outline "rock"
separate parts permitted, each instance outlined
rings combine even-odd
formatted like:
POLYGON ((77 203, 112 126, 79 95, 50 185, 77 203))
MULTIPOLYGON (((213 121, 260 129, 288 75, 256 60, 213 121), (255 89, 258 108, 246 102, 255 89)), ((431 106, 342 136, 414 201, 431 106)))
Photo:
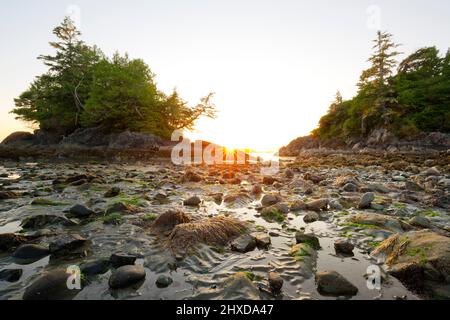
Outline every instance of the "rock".
POLYGON ((241 252, 239 253, 244 253, 252 251, 256 248, 257 244, 256 240, 253 236, 246 234, 245 234, 235 239, 231 244, 231 249, 234 251, 241 252))
POLYGON ((385 194, 390 192, 390 189, 385 186, 381 184, 371 184, 362 188, 361 191, 366 192, 377 192, 385 194))
POLYGON ((340 200, 335 199, 331 199, 329 202, 329 208, 332 210, 343 210, 344 207, 343 207, 339 201, 340 200))
POLYGON ((398 232, 402 232, 411 228, 400 220, 396 218, 390 216, 379 214, 365 213, 363 214, 358 214, 350 216, 347 221, 354 224, 361 225, 361 228, 373 229, 379 228, 392 230, 398 232))
POLYGON ((429 219, 425 217, 420 216, 417 216, 413 217, 407 222, 411 225, 416 227, 425 228, 429 228, 431 227, 431 223, 429 219))
POLYGON ((157 151, 162 143, 162 139, 159 137, 153 135, 133 132, 125 131, 120 133, 110 135, 110 141, 108 147, 109 149, 122 150, 150 150, 157 151))
POLYGON ((309 278, 312 276, 314 268, 316 263, 317 257, 317 253, 310 243, 304 242, 306 243, 300 243, 293 245, 289 253, 289 254, 296 262, 296 263, 300 265, 299 272, 300 275, 305 278, 309 278))
POLYGON ((167 193, 163 191, 160 191, 152 198, 157 201, 162 202, 166 201, 168 197, 167 193))
POLYGON ((266 207, 274 205, 282 201, 281 197, 279 195, 271 194, 265 194, 261 200, 261 204, 266 207))
POLYGON ((276 294, 277 293, 281 292, 281 290, 283 286, 284 281, 283 280, 279 274, 275 272, 269 272, 268 276, 269 286, 272 292, 276 294))
POLYGON ((91 261, 85 263, 80 266, 80 270, 82 274, 89 276, 97 275, 106 273, 109 270, 110 266, 110 261, 107 259, 100 259, 91 261))
POLYGON ((320 249, 320 244, 319 240, 316 236, 312 234, 307 234, 303 232, 299 231, 295 234, 296 242, 298 244, 305 243, 310 245, 310 246, 316 250, 320 249))
POLYGON ((399 176, 393 176, 392 179, 394 181, 399 182, 403 182, 407 179, 403 176, 397 175, 399 176))
POLYGON ((139 210, 138 208, 132 205, 129 205, 122 202, 117 202, 113 204, 106 210, 106 215, 108 215, 114 213, 118 213, 129 214, 138 212, 139 210))
POLYGON ((65 217, 54 215, 37 215, 35 216, 31 216, 26 218, 22 220, 21 226, 25 229, 36 229, 44 227, 48 225, 52 225, 59 224, 66 226, 72 226, 76 225, 76 223, 65 217))
POLYGON ((310 210, 314 211, 319 212, 323 210, 324 211, 328 209, 329 199, 320 199, 307 203, 307 209, 310 210))
POLYGON ((183 204, 186 206, 197 206, 201 203, 201 199, 197 196, 194 196, 184 201, 183 204))
POLYGON ((78 204, 70 208, 68 216, 70 218, 86 218, 96 213, 90 209, 89 209, 83 205, 78 204))
POLYGON ((384 259, 387 266, 389 274, 397 278, 411 289, 420 291, 424 289, 427 281, 432 281, 442 283, 450 284, 450 238, 438 234, 428 230, 422 230, 418 231, 413 231, 402 234, 395 234, 380 244, 371 254, 372 257, 379 259, 384 259))
POLYGON ((113 272, 109 280, 109 284, 110 288, 114 289, 125 288, 140 282, 145 279, 146 275, 145 269, 141 266, 131 265, 127 265, 119 268, 113 272))
POLYGON ((112 198, 117 196, 121 193, 121 189, 118 187, 113 187, 107 191, 104 195, 105 198, 112 198))
POLYGON ((279 181, 275 178, 270 176, 264 176, 262 182, 265 185, 272 185, 276 182, 279 181))
POLYGON ((409 191, 419 192, 424 190, 423 189, 423 188, 417 184, 411 181, 406 180, 404 185, 405 189, 409 191))
POLYGON ((19 246, 13 254, 13 257, 18 259, 27 260, 34 260, 36 261, 50 254, 49 248, 41 245, 33 244, 24 244, 20 246, 19 246))
POLYGON ((75 289, 71 290, 68 288, 67 284, 70 274, 65 272, 67 270, 55 270, 43 275, 39 278, 28 287, 26 289, 23 296, 23 300, 61 300, 70 299, 76 295, 80 290, 75 289))
POLYGON ((15 249, 17 247, 26 242, 27 242, 27 238, 21 235, 17 235, 12 233, 7 233, 5 234, 0 234, 0 252, 7 251, 11 251, 15 249))
POLYGON ((285 170, 284 174, 286 178, 290 179, 294 177, 294 172, 290 169, 289 168, 285 170))
POLYGON ((225 280, 222 287, 220 299, 225 300, 260 300, 259 290, 255 284, 249 279, 246 273, 242 272, 238 272, 225 280))
POLYGON ((353 254, 354 246, 352 243, 346 240, 337 240, 336 242, 335 240, 334 246, 336 253, 340 253, 342 254, 349 255, 353 254))
POLYGON ((27 146, 32 144, 33 142, 34 135, 32 133, 28 132, 15 132, 13 133, 12 133, 3 140, 1 144, 7 146, 27 146))
POLYGON ((187 171, 182 178, 182 181, 183 183, 188 182, 200 182, 204 179, 200 175, 192 171, 187 171))
POLYGON ((356 287, 341 275, 334 271, 325 271, 323 272, 317 272, 315 279, 317 287, 319 293, 323 295, 338 296, 355 296, 358 292, 358 288, 356 287))
POLYGON ((157 279, 155 283, 158 288, 165 288, 169 286, 173 283, 173 279, 170 277, 164 275, 160 275, 157 279))
POLYGON ((15 199, 19 197, 17 193, 10 191, 0 191, 0 200, 2 200, 15 199))
POLYGON ((64 235, 59 237, 55 240, 49 244, 49 249, 52 255, 57 256, 63 256, 68 254, 75 250, 84 246, 87 242, 87 240, 81 236, 77 234, 70 234, 64 235))
POLYGON ((290 210, 294 212, 303 211, 303 210, 307 210, 308 207, 306 203, 301 200, 297 200, 291 205, 290 210))
POLYGON ((369 193, 365 193, 361 198, 358 205, 358 209, 366 209, 370 208, 372 202, 375 198, 375 194, 371 192, 367 192, 369 193))
POLYGON ((112 254, 109 260, 111 264, 114 268, 118 268, 127 265, 134 265, 136 260, 137 260, 137 256, 124 253, 120 252, 121 253, 116 253, 112 254))
POLYGON ((440 176, 441 174, 439 170, 435 167, 432 167, 428 169, 423 172, 424 175, 429 176, 440 176))
POLYGON ((151 228, 159 232, 165 232, 173 229, 176 225, 190 222, 193 220, 187 214, 180 210, 170 210, 158 216, 151 228))
POLYGON ((15 282, 16 282, 21 278, 23 271, 22 269, 5 269, 0 271, 0 281, 15 282))
POLYGON ((258 185, 254 185, 252 189, 252 194, 253 194, 257 195, 262 193, 263 191, 262 187, 260 186, 262 185, 256 184, 258 185))
POLYGON ((303 179, 308 181, 312 181, 313 183, 317 184, 326 179, 322 177, 314 174, 308 173, 306 173, 303 175, 303 179))
POLYGON ((347 192, 354 192, 358 191, 359 187, 352 183, 348 183, 344 185, 343 190, 347 192))
POLYGON ((255 238, 256 242, 258 248, 262 249, 266 249, 270 246, 271 242, 270 234, 269 236, 267 233, 259 232, 258 233, 254 233, 250 235, 255 238))
POLYGON ((314 212, 310 212, 306 214, 303 219, 305 223, 312 223, 318 221, 320 218, 318 214, 319 213, 314 212))

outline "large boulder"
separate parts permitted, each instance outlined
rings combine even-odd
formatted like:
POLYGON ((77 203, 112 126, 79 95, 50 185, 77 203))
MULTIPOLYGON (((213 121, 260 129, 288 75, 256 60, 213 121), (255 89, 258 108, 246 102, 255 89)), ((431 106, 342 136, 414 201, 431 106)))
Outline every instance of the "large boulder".
POLYGON ((358 288, 355 286, 340 274, 334 271, 326 271, 322 272, 317 272, 315 278, 318 291, 323 295, 330 296, 353 296, 357 294, 358 288))
POLYGON ((400 280, 412 289, 420 291, 424 289, 428 282, 442 283, 450 284, 450 238, 438 234, 427 230, 422 230, 405 233, 401 235, 395 234, 380 244, 371 254, 374 258, 385 260, 389 273, 400 280))
POLYGON ((21 146, 25 146, 29 145, 33 143, 33 134, 29 132, 14 132, 8 136, 3 140, 1 144, 7 146, 15 146, 13 147, 21 146))
POLYGON ((23 300, 61 300, 72 299, 81 290, 73 289, 74 290, 69 289, 67 285, 70 275, 66 270, 55 270, 45 274, 39 278, 28 287, 26 289, 23 296, 23 300))

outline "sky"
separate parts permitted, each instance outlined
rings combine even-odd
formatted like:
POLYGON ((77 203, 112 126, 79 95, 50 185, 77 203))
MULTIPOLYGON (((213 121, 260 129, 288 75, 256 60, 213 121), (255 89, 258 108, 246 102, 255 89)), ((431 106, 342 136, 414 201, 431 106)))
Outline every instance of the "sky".
POLYGON ((14 131, 34 129, 30 125, 17 120, 9 113, 14 105, 13 99, 26 89, 35 77, 46 71, 45 66, 35 58, 41 54, 53 53, 47 42, 54 40, 51 30, 67 15, 72 16, 83 33, 83 40, 89 44, 97 44, 108 56, 118 51, 146 61, 157 76, 156 80, 161 90, 168 94, 175 88, 190 105, 195 106, 201 98, 211 92, 215 92, 214 102, 219 112, 216 120, 204 119, 198 122, 196 131, 188 134, 191 138, 212 141, 229 147, 275 150, 299 136, 306 135, 316 127, 321 116, 325 114, 338 89, 346 100, 356 94, 356 85, 362 70, 368 67, 367 59, 371 53, 372 41, 378 29, 392 32, 395 41, 402 44, 401 51, 409 54, 424 46, 437 46, 444 54, 450 46, 450 0, 344 0, 340 1, 330 0, 301 1, 297 0, 163 0, 131 0, 125 1, 103 0, 1 0, 0 6, 0 140, 14 131))

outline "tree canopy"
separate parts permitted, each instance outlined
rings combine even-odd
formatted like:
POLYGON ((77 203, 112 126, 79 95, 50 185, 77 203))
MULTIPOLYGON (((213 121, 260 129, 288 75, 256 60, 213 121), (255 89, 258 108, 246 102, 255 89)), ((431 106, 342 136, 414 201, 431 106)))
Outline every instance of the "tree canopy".
POLYGON ((392 35, 386 32, 378 32, 374 48, 374 53, 369 59, 370 65, 369 69, 363 71, 358 84, 359 89, 357 95, 349 100, 336 99, 332 104, 327 114, 321 118, 318 128, 311 132, 314 136, 325 139, 335 138, 364 137, 377 128, 386 128, 400 137, 410 137, 422 132, 450 132, 450 50, 443 57, 435 47, 421 48, 407 57, 397 65, 396 58, 401 53, 397 51, 398 45, 393 42, 392 35))
POLYGON ((53 31, 58 40, 49 44, 57 51, 54 55, 42 55, 38 57, 49 68, 46 73, 37 77, 30 87, 15 100, 15 107, 12 112, 21 120, 37 123, 43 129, 61 134, 68 134, 79 128, 99 126, 112 131, 125 130, 154 134, 168 139, 175 129, 192 129, 201 116, 215 117, 216 110, 211 101, 213 94, 206 95, 196 107, 190 107, 181 99, 176 91, 168 95, 157 89, 154 75, 147 64, 142 59, 131 59, 126 55, 122 56, 117 53, 111 58, 106 57, 99 48, 85 44, 80 38, 81 34, 71 19, 66 17, 60 26, 56 27, 53 31))

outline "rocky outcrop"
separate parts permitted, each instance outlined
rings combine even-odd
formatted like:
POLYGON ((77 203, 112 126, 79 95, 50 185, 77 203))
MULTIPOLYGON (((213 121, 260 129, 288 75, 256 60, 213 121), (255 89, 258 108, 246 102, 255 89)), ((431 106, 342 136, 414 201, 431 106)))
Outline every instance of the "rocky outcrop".
POLYGON ((433 282, 443 284, 450 284, 450 238, 442 236, 427 230, 420 230, 406 233, 401 235, 395 234, 383 242, 371 255, 376 258, 383 259, 389 268, 389 273, 399 279, 409 287, 419 292, 424 290, 429 282, 433 282))
POLYGON ((357 152, 371 150, 373 149, 391 152, 405 151, 446 150, 450 148, 450 134, 438 132, 426 133, 421 133, 413 137, 405 138, 396 137, 392 132, 384 128, 374 129, 366 138, 359 139, 351 138, 346 140, 332 139, 325 140, 310 136, 301 137, 294 140, 278 151, 281 156, 296 156, 301 152, 307 150, 327 149, 332 150, 338 149, 357 152))

